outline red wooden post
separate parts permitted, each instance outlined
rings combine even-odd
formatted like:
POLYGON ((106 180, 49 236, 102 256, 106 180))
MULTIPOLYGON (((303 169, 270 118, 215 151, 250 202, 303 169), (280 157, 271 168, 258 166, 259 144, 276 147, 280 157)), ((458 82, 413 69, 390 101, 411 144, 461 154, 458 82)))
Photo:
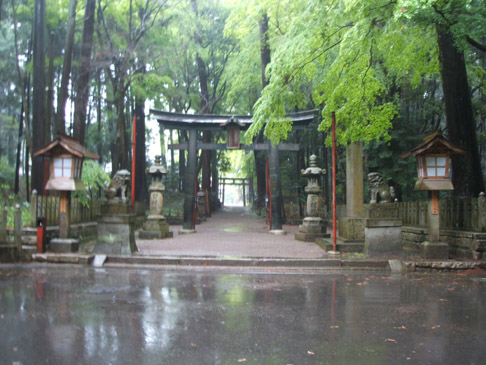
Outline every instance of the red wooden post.
POLYGON ((335 114, 336 113, 332 112, 332 184, 333 206, 333 251, 337 252, 336 245, 336 233, 337 229, 336 228, 336 195, 336 134, 335 127, 336 129, 335 122, 336 124, 335 118, 335 114))
POLYGON ((136 116, 133 116, 133 121, 132 142, 132 173, 131 178, 132 176, 131 193, 132 213, 135 213, 135 184, 136 152, 136 116))

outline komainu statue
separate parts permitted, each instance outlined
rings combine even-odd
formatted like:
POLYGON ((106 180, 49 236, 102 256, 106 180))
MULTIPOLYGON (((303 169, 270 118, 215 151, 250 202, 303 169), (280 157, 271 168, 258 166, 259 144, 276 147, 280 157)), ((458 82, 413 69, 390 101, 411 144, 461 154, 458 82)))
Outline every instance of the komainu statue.
POLYGON ((383 203, 388 203, 392 202, 395 196, 394 189, 388 185, 388 184, 383 178, 381 174, 377 172, 373 172, 368 174, 368 185, 371 191, 371 195, 370 204, 383 203))
POLYGON ((123 201, 127 201, 127 195, 128 183, 130 179, 130 172, 126 170, 119 170, 114 176, 107 190, 106 191, 108 199, 112 201, 120 199, 123 201))

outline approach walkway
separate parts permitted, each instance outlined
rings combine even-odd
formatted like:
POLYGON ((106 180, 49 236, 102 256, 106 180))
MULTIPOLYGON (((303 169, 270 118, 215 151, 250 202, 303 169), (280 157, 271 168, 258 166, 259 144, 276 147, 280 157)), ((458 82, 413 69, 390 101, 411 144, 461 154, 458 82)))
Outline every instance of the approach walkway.
POLYGON ((143 240, 137 239, 138 255, 175 256, 220 257, 282 258, 305 259, 316 259, 325 257, 325 251, 315 243, 303 242, 294 239, 294 235, 298 230, 297 226, 284 225, 283 229, 287 232, 287 235, 275 235, 270 233, 264 218, 254 216, 248 208, 240 207, 225 207, 215 212, 204 222, 196 226, 196 234, 179 234, 182 226, 171 226, 170 230, 174 233, 174 237, 160 240, 143 240))

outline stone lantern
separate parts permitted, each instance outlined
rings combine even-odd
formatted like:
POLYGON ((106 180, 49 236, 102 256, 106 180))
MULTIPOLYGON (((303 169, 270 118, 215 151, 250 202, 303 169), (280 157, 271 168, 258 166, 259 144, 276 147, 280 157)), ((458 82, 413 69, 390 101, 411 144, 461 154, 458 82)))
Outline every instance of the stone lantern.
POLYGON ((319 216, 319 194, 321 193, 321 189, 319 185, 319 178, 327 172, 323 169, 317 166, 317 157, 313 155, 311 157, 310 155, 309 168, 301 170, 302 176, 308 179, 308 184, 304 189, 307 194, 307 216, 303 219, 303 224, 299 226, 299 232, 296 233, 295 238, 300 241, 313 242, 316 238, 329 237, 329 234, 326 234, 327 222, 320 217, 319 216))
POLYGON ((449 255, 448 244, 440 242, 439 191, 449 190, 453 190, 453 186, 450 176, 450 156, 456 154, 464 154, 465 151, 452 143, 442 136, 441 132, 438 131, 426 136, 421 144, 400 157, 416 156, 418 180, 415 185, 415 190, 424 190, 429 192, 429 206, 428 210, 429 220, 429 237, 428 241, 422 243, 422 254, 426 258, 448 259, 449 255))
POLYGON ((58 133, 54 140, 46 146, 35 152, 34 156, 43 156, 48 158, 50 162, 49 167, 49 178, 45 187, 46 190, 55 191, 60 191, 59 220, 59 238, 52 239, 49 245, 49 250, 57 252, 73 252, 78 250, 79 246, 78 240, 70 238, 70 215, 71 193, 73 191, 84 190, 84 185, 81 180, 82 169, 83 163, 85 158, 97 159, 100 157, 85 149, 76 139, 58 133))
POLYGON ((150 214, 147 218, 147 222, 143 225, 143 229, 139 233, 139 238, 144 239, 158 239, 172 237, 173 233, 169 231, 169 226, 163 214, 163 193, 165 189, 163 178, 168 173, 165 167, 161 165, 161 156, 155 156, 155 163, 151 167, 147 169, 147 173, 151 178, 151 185, 149 186, 150 196, 150 214))

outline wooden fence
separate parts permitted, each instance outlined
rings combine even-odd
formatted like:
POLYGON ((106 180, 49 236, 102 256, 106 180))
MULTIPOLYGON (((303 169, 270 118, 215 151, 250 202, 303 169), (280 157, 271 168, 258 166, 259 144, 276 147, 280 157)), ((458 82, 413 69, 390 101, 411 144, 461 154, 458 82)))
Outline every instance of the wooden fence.
MULTIPOLYGON (((43 217, 47 219, 47 225, 58 225, 59 221, 59 210, 60 200, 59 196, 39 196, 35 190, 32 192, 31 205, 31 217, 30 224, 32 228, 36 226, 38 217, 43 217)), ((89 202, 89 205, 85 206, 80 203, 78 199, 72 198, 71 201, 71 224, 96 221, 96 217, 99 212, 100 205, 98 200, 93 200, 89 202)))
MULTIPOLYGON (((442 200, 439 202, 440 222, 441 229, 480 232, 486 232, 486 196, 482 195, 478 198, 464 199, 442 200)), ((403 226, 428 227, 428 201, 419 201, 415 202, 402 202, 396 203, 403 226)))
POLYGON ((0 245, 15 244, 20 251, 21 245, 22 218, 22 212, 18 203, 15 208, 14 215, 13 240, 11 236, 10 238, 7 233, 7 207, 4 207, 0 212, 0 245))

